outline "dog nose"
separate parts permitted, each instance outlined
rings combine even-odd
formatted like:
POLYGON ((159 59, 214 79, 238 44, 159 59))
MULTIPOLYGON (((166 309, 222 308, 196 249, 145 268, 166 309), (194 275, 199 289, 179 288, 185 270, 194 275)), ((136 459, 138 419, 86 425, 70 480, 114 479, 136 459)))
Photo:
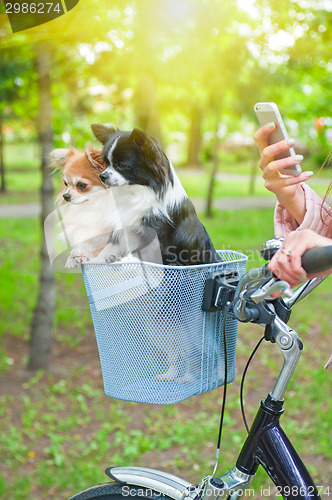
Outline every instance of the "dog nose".
POLYGON ((107 171, 103 171, 105 172, 102 172, 99 176, 102 181, 103 182, 107 180, 109 176, 109 175, 107 171))
POLYGON ((71 197, 69 193, 65 193, 64 192, 63 197, 65 200, 66 201, 70 201, 71 197))

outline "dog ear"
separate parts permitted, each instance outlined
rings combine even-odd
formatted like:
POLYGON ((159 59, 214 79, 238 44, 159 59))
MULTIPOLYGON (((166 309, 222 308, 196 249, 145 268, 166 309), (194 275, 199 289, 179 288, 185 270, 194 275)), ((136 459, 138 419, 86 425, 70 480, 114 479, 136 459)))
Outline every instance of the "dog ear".
POLYGON ((60 148, 53 150, 50 154, 50 156, 52 160, 57 166, 62 167, 65 165, 67 158, 73 150, 69 149, 60 148))
POLYGON ((110 137, 116 132, 116 128, 100 124, 92 124, 91 127, 93 133, 97 140, 99 140, 101 143, 105 145, 110 137))
POLYGON ((164 152, 156 139, 135 128, 132 132, 130 137, 135 144, 140 147, 142 158, 153 174, 153 178, 151 180, 153 189, 161 196, 164 194, 167 188, 168 182, 173 183, 173 179, 170 167, 170 163, 164 152))
POLYGON ((106 167, 106 165, 102 157, 102 151, 96 149, 92 147, 90 147, 85 150, 85 154, 88 159, 93 167, 97 170, 98 174, 104 171, 106 167))
POLYGON ((146 134, 140 130, 136 128, 131 132, 130 139, 134 144, 140 148, 142 147, 145 142, 147 138, 146 134))

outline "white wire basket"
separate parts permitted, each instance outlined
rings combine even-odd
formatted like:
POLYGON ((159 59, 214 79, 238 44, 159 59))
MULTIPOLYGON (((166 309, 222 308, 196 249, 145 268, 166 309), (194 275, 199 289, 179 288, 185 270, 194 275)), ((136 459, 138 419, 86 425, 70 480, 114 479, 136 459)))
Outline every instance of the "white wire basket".
MULTIPOLYGON (((225 383, 225 368, 223 330, 223 311, 203 312, 202 305, 205 282, 208 275, 218 271, 237 271, 240 277, 244 272, 247 256, 234 251, 219 251, 221 263, 192 266, 169 266, 140 262, 117 262, 109 264, 89 263, 82 264, 82 271, 90 306, 100 358, 105 392, 109 397, 136 402, 159 404, 172 404, 186 399, 191 396, 209 391, 225 383)), ((234 381, 237 328, 238 323, 235 319, 226 318, 227 368, 227 383, 234 381)))

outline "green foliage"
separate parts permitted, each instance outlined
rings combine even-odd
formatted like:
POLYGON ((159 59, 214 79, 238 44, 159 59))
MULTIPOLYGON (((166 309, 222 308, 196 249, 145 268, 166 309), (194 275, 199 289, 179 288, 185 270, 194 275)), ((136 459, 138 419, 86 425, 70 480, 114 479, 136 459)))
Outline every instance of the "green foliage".
MULTIPOLYGON (((296 134, 313 152, 318 163, 326 156, 330 143, 329 104, 331 100, 331 16, 322 3, 314 1, 309 6, 299 2, 268 2, 257 0, 253 6, 227 0, 182 0, 176 9, 172 1, 118 2, 93 1, 80 3, 73 12, 75 21, 68 27, 63 18, 54 23, 53 61, 51 74, 53 94, 53 125, 55 146, 73 145, 82 148, 85 143, 94 141, 89 125, 93 122, 112 122, 124 128, 139 126, 163 139, 164 144, 168 144, 170 132, 181 132, 187 135, 186 148, 190 142, 190 123, 193 118, 193 110, 197 111, 197 140, 201 146, 217 133, 216 144, 222 142, 229 133, 241 131, 245 135, 252 135, 256 122, 252 105, 259 100, 275 100, 286 118, 297 121, 296 134), (318 135, 314 119, 326 117, 326 127, 318 135), (225 128, 221 134, 221 123, 225 128)), ((0 65, 3 69, 6 93, 1 100, 15 113, 6 117, 12 127, 8 137, 36 136, 36 123, 34 119, 38 106, 38 89, 34 63, 34 33, 26 32, 7 38, 3 47, 0 65), (14 115, 20 118, 14 122, 14 115)))
MULTIPOLYGON (((0 196, 0 204, 35 202, 39 200, 40 195, 39 191, 41 179, 41 174, 38 167, 39 160, 37 156, 38 149, 36 143, 7 144, 5 148, 5 157, 7 169, 7 181, 8 193, 0 196), (24 163, 21 162, 24 157, 24 163)), ((253 162, 257 162, 257 158, 246 158, 242 161, 238 161, 236 154, 226 153, 221 153, 219 171, 214 188, 214 199, 218 200, 227 197, 238 197, 249 196, 249 177, 238 177, 232 178, 232 174, 236 173, 245 176, 249 176, 253 166, 253 162)), ((200 171, 195 171, 177 168, 177 172, 189 196, 193 198, 205 199, 207 195, 211 166, 210 162, 204 162, 204 169, 200 171)), ((317 172, 309 184, 323 197, 328 185, 330 173, 328 168, 319 173, 317 172)), ((260 177, 260 172, 257 168, 254 196, 273 197, 271 193, 264 188, 263 181, 260 177)), ((56 194, 60 189, 60 175, 53 174, 56 194)), ((314 168, 309 157, 305 164, 305 169, 314 168)))
MULTIPOLYGON (((74 492, 106 480, 103 471, 109 465, 134 465, 160 468, 187 478, 195 482, 211 471, 217 434, 221 394, 220 390, 189 399, 180 404, 163 407, 133 404, 110 399, 104 396, 100 372, 96 378, 88 365, 77 357, 83 355, 79 348, 87 335, 92 335, 90 314, 81 278, 76 275, 58 274, 57 279, 58 299, 55 332, 55 348, 70 353, 70 358, 77 361, 63 373, 39 371, 27 378, 21 389, 17 386, 14 395, 4 389, 0 398, 0 446, 3 465, 0 491, 3 496, 10 491, 12 500, 27 498, 32 500, 67 497, 74 492), (75 326, 80 317, 81 327, 75 326)), ((326 396, 329 390, 328 374, 322 368, 322 352, 327 352, 329 329, 328 307, 330 295, 330 284, 327 280, 313 296, 297 306, 292 322, 302 336, 306 348, 287 398, 287 411, 283 419, 283 425, 319 483, 326 485, 331 473, 330 463, 331 457, 327 417, 331 403, 326 396), (326 465, 323 470, 317 466, 323 460, 326 465)), ((1 332, 8 338, 14 335, 21 343, 26 337, 26 326, 34 306, 31 291, 38 274, 37 241, 39 237, 39 225, 36 219, 2 220, 0 237, 1 243, 1 265, 11 276, 1 289, 7 291, 0 298, 1 332), (6 302, 7 293, 12 298, 6 302)), ((216 212, 213 219, 202 219, 218 248, 231 248, 248 253, 250 259, 249 266, 262 265, 259 254, 260 242, 272 234, 272 209, 241 212, 216 212)), ((239 419, 237 394, 240 377, 245 361, 261 333, 258 328, 241 324, 238 337, 238 356, 236 381, 230 385, 219 469, 220 474, 231 468, 245 434, 239 419)), ((246 384, 246 407, 248 419, 252 419, 261 397, 271 389, 271 382, 281 361, 272 348, 262 346, 250 370, 246 384)), ((271 484, 265 473, 259 471, 254 486, 256 492, 271 484)), ((17 357, 5 366, 8 371, 22 370, 22 362, 17 357)))
MULTIPOLYGON (((256 1, 252 10, 247 3, 228 0, 183 1, 147 0, 143 2, 90 0, 80 2, 71 13, 49 24, 54 36, 51 71, 53 112, 54 147, 75 146, 79 148, 94 141, 89 127, 92 122, 111 123, 126 129, 138 125, 162 139, 164 146, 176 146, 175 163, 185 163, 192 121, 197 119, 196 138, 200 145, 204 174, 180 173, 190 197, 206 198, 209 163, 219 154, 220 172, 215 189, 215 197, 246 196, 247 182, 226 178, 223 173, 250 173, 259 156, 235 147, 227 148, 227 137, 235 131, 251 138, 256 125, 252 106, 257 100, 277 101, 291 131, 312 153, 309 170, 315 162, 320 166, 330 147, 331 57, 331 16, 322 2, 256 1), (318 135, 315 119, 325 117, 325 125, 318 135)), ((21 499, 63 498, 78 490, 105 480, 103 469, 110 464, 155 466, 197 481, 211 471, 218 424, 219 390, 165 409, 108 400, 103 394, 100 373, 96 376, 82 359, 64 373, 37 372, 12 394, 4 388, 0 400, 1 459, 0 496, 21 499)), ((330 284, 326 283, 294 312, 293 323, 304 336, 306 350, 288 397, 288 416, 284 416, 284 425, 320 483, 327 484, 332 475, 328 420, 331 403, 326 397, 329 391, 327 374, 321 369, 323 352, 328 351, 330 284)), ((35 41, 44 42, 36 29, 5 37, 0 57, 2 114, 8 187, 11 194, 0 197, 0 203, 38 201, 40 152, 31 144, 37 138, 38 83, 35 68, 35 41)), ((37 297, 41 230, 37 219, 1 220, 0 231, 0 264, 2 271, 0 294, 0 331, 5 340, 0 352, 1 372, 23 371, 29 325, 37 297), (24 350, 10 353, 6 345, 14 340, 24 350)), ((249 266, 262 265, 259 251, 261 242, 272 235, 272 209, 216 212, 211 220, 202 218, 217 248, 232 248, 249 254, 249 266)), ((74 361, 92 328, 85 292, 80 276, 57 275, 57 304, 54 329, 54 345, 61 352, 70 353, 74 361)), ((247 412, 251 418, 280 360, 265 348, 258 354, 247 383, 247 412)), ((236 416, 237 398, 233 388, 239 381, 231 386, 222 445, 221 473, 233 466, 235 456, 245 435, 236 416)), ((238 343, 239 372, 257 338, 257 330, 241 324, 238 343)), ((260 471, 255 484, 268 486, 271 482, 260 471)), ((262 185, 258 183, 255 195, 268 196, 262 185)))
POLYGON ((9 49, 0 51, 0 68, 1 76, 0 99, 0 114, 1 122, 4 122, 4 114, 8 116, 13 109, 8 105, 14 103, 17 98, 22 97, 22 88, 24 84, 24 78, 26 78, 28 72, 32 69, 28 59, 27 61, 24 57, 25 50, 23 49, 19 54, 12 48, 9 49))

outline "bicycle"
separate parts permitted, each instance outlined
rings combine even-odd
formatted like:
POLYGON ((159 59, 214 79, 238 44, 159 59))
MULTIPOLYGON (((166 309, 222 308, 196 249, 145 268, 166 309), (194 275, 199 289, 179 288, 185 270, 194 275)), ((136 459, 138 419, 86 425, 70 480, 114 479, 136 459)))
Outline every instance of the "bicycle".
MULTIPOLYGON (((261 403, 250 429, 248 428, 243 411, 243 400, 241 396, 242 411, 248 434, 233 468, 221 477, 215 477, 219 455, 222 425, 222 418, 220 426, 215 466, 213 472, 201 480, 200 484, 192 484, 174 475, 153 469, 137 467, 108 467, 104 472, 115 481, 90 487, 72 496, 67 500, 122 500, 126 497, 141 497, 153 500, 207 500, 220 497, 236 500, 239 496, 243 496, 252 483, 259 466, 263 467, 277 488, 277 493, 287 500, 299 499, 311 500, 320 498, 319 493, 309 473, 280 424, 280 418, 284 411, 284 395, 298 363, 303 347, 302 341, 296 332, 287 325, 293 305, 305 297, 322 282, 323 278, 314 278, 300 286, 292 294, 288 284, 275 278, 266 266, 248 270, 240 279, 234 272, 213 273, 206 282, 204 298, 202 308, 207 311, 226 310, 225 318, 230 315, 240 322, 249 322, 258 324, 264 328, 264 335, 263 339, 278 346, 284 358, 284 362, 273 389, 261 403), (285 297, 271 298, 271 294, 284 293, 285 297)), ((317 273, 332 267, 332 246, 309 250, 303 255, 302 264, 307 273, 317 273)), ((266 261, 270 259, 280 244, 274 240, 268 240, 264 245, 262 254, 266 261)), ((224 395, 222 417, 225 408, 225 393, 224 395)))

